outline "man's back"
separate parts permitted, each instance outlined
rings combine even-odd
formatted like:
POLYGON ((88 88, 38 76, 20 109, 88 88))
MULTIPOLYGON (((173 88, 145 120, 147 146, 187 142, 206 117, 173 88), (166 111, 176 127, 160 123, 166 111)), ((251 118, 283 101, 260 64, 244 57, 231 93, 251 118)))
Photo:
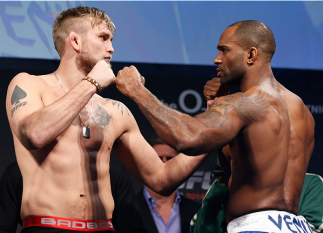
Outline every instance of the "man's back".
POLYGON ((224 151, 227 157, 231 162, 232 175, 229 183, 230 191, 230 199, 227 211, 227 221, 250 212, 268 209, 283 210, 297 214, 298 204, 307 167, 314 145, 314 121, 312 116, 300 98, 295 95, 282 86, 275 80, 270 80, 251 88, 243 94, 237 93, 239 100, 235 103, 241 118, 248 122, 241 130, 233 141, 232 140, 224 151))

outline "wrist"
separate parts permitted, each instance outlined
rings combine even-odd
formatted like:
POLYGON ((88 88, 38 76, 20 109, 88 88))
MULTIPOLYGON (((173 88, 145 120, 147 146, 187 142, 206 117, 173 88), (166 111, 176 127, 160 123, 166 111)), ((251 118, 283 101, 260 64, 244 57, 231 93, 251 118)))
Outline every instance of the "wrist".
POLYGON ((130 92, 128 97, 130 98, 137 103, 143 102, 148 99, 148 97, 154 96, 153 95, 148 89, 143 86, 141 87, 143 88, 137 88, 136 91, 130 92))
POLYGON ((100 93, 103 89, 101 85, 94 79, 90 78, 92 77, 87 76, 85 77, 81 80, 85 80, 89 82, 95 86, 96 88, 96 93, 100 93))

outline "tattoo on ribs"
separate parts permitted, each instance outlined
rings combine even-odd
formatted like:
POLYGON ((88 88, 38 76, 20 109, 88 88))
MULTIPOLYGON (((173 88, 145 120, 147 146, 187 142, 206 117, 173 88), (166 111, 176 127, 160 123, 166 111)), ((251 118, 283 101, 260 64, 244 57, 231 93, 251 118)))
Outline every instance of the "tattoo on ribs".
POLYGON ((93 122, 97 125, 99 126, 106 127, 108 125, 109 125, 111 118, 112 118, 108 113, 102 106, 97 106, 99 107, 95 110, 94 115, 92 118, 93 122))
POLYGON ((20 102, 21 99, 24 99, 27 95, 27 93, 18 86, 16 85, 11 98, 11 104, 13 105, 15 104, 14 108, 11 111, 11 117, 13 117, 14 112, 20 107, 25 106, 27 103, 27 101, 24 102, 20 102))

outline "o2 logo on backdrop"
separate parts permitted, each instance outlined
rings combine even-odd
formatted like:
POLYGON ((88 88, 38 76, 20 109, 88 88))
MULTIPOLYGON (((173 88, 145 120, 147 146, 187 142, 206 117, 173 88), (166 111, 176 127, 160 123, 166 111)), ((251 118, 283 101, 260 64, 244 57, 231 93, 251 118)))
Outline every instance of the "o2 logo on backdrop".
POLYGON ((180 106, 180 110, 181 108, 185 113, 190 114, 194 114, 199 112, 200 111, 204 112, 205 110, 206 112, 206 108, 205 106, 203 107, 202 105, 203 103, 201 94, 195 90, 191 89, 188 89, 181 92, 178 98, 178 104, 174 103, 175 102, 169 103, 165 103, 163 99, 160 100, 161 102, 170 107, 177 110, 178 110, 180 106), (195 104, 192 105, 194 106, 190 106, 186 103, 188 103, 187 99, 194 100, 195 104))

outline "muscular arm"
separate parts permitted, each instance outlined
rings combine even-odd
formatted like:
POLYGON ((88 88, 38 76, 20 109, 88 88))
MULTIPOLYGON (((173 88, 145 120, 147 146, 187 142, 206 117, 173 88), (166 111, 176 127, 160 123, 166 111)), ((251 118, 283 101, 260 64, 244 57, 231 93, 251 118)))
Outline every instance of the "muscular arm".
POLYGON ((126 119, 124 119, 125 129, 123 135, 114 143, 114 149, 120 160, 127 169, 147 186, 156 192, 165 195, 169 195, 195 172, 207 156, 209 154, 205 154, 197 156, 188 156, 181 153, 169 161, 165 163, 161 161, 156 152, 146 141, 141 134, 135 120, 129 110, 129 114, 125 115, 126 119))
POLYGON ((181 113, 168 107, 163 104, 151 93, 142 85, 134 67, 119 71, 116 81, 118 89, 124 94, 128 96, 136 102, 139 107, 163 141, 180 151, 186 154, 195 155, 213 151, 229 143, 239 132, 244 127, 250 122, 260 120, 268 110, 270 98, 272 97, 265 92, 259 90, 248 95, 243 93, 238 93, 218 98, 214 102, 211 106, 210 110, 195 117, 190 117, 189 115, 181 113))
POLYGON ((19 74, 13 79, 8 88, 6 104, 7 112, 10 125, 13 131, 23 145, 29 150, 33 150, 41 148, 53 140, 65 130, 72 122, 78 113, 89 100, 96 90, 95 86, 85 81, 82 81, 73 88, 66 94, 48 106, 44 106, 42 100, 43 92, 47 91, 47 84, 38 77, 32 76, 25 73, 19 74))
MULTIPOLYGON (((53 92, 52 87, 41 78, 24 73, 20 73, 11 82, 8 88, 6 104, 7 113, 10 125, 15 135, 27 150, 36 150, 41 148, 45 145, 52 141, 69 127, 76 116, 87 103, 96 91, 96 87, 88 81, 80 81, 63 96, 59 98, 58 93, 51 94, 57 96, 57 100, 45 106, 43 100, 46 92, 53 92)), ((115 78, 110 66, 103 60, 97 63, 88 75, 98 81, 104 88, 113 82, 115 78)), ((47 76, 45 78, 51 78, 47 76)))

